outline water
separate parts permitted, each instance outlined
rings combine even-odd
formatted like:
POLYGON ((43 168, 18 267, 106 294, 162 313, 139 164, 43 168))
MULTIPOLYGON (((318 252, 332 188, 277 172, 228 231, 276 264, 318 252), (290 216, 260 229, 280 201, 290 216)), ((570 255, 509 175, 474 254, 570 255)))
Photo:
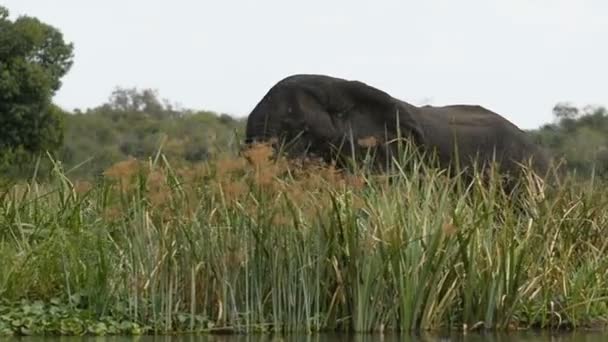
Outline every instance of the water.
POLYGON ((366 342, 370 341, 389 342, 405 341, 422 342, 479 342, 483 341, 492 342, 522 341, 531 342, 549 341, 556 342, 593 342, 608 341, 608 331, 597 332, 555 333, 541 332, 537 333, 531 332, 507 334, 482 334, 472 333, 464 335, 460 334, 446 335, 432 335, 410 336, 366 334, 333 334, 276 336, 264 335, 220 335, 210 336, 206 335, 200 336, 187 335, 183 336, 147 336, 125 337, 36 337, 6 338, 6 340, 13 340, 21 342, 129 342, 260 342, 264 341, 275 342, 291 341, 302 342, 366 342))

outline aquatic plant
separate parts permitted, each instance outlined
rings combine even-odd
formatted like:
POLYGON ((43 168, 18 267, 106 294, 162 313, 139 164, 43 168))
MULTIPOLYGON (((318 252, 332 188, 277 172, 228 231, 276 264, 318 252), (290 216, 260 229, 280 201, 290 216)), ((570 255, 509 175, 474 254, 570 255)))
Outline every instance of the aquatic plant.
POLYGON ((608 316, 608 194, 604 182, 592 178, 588 182, 568 180, 544 189, 531 172, 516 197, 506 194, 493 174, 487 182, 480 174, 468 184, 414 158, 396 161, 391 175, 374 173, 364 168, 346 172, 311 161, 298 163, 273 157, 267 146, 257 146, 243 153, 201 163, 195 167, 174 170, 161 154, 149 161, 128 160, 113 165, 94 183, 69 179, 57 162, 51 182, 4 185, 0 192, 0 322, 1 334, 91 334, 189 332, 245 332, 390 331, 555 328, 582 328, 606 323, 608 316))

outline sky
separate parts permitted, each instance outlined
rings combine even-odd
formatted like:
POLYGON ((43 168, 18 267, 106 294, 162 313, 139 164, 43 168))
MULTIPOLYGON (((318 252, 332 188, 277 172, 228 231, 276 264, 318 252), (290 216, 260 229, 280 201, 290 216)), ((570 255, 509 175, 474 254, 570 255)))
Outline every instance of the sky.
POLYGON ((360 81, 381 89, 395 97, 415 105, 477 104, 499 113, 522 128, 530 129, 552 121, 552 108, 559 102, 569 102, 575 106, 608 105, 608 1, 602 0, 444 0, 404 1, 310 0, 304 1, 154 0, 0 0, 11 13, 11 18, 21 15, 33 16, 58 28, 75 47, 74 64, 55 97, 55 102, 67 110, 91 108, 104 103, 116 87, 155 88, 162 97, 185 108, 214 111, 240 117, 246 117, 273 84, 292 73, 323 74, 360 81))

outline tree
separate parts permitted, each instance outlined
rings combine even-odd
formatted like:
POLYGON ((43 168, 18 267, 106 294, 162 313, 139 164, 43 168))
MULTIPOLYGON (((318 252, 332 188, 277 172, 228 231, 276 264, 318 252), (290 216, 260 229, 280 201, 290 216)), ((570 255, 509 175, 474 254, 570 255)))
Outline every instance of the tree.
POLYGON ((63 111, 52 103, 52 98, 61 85, 61 78, 71 69, 73 56, 73 44, 64 42, 62 33, 55 28, 39 21, 38 19, 26 16, 22 16, 13 21, 9 20, 9 10, 0 5, 0 157, 4 160, 15 151, 23 151, 28 154, 34 154, 46 151, 53 151, 61 146, 63 138, 63 111))
POLYGON ((146 89, 140 90, 135 87, 129 88, 116 87, 113 91, 108 102, 105 106, 115 113, 142 113, 148 116, 159 119, 168 118, 175 118, 181 114, 174 110, 172 105, 165 99, 162 103, 159 97, 158 91, 151 89, 146 89))
POLYGON ((556 104, 553 109, 553 113, 555 117, 559 120, 566 119, 575 119, 579 114, 579 109, 573 106, 568 103, 561 102, 561 103, 556 104))

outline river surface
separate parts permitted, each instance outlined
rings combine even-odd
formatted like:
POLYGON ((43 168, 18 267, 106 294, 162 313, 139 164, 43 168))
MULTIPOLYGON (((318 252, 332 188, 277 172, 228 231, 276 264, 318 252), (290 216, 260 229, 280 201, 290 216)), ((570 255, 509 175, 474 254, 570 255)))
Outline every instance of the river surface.
POLYGON ((366 342, 370 341, 391 342, 403 341, 424 342, 450 342, 454 341, 471 342, 479 342, 483 341, 496 342, 517 341, 538 342, 542 341, 577 342, 593 342, 608 341, 608 331, 598 332, 556 333, 543 332, 539 333, 530 332, 507 334, 479 334, 475 333, 446 335, 423 335, 419 336, 403 335, 345 334, 292 335, 282 336, 258 335, 195 335, 173 336, 148 336, 126 337, 38 337, 4 338, 0 337, 0 341, 39 342, 134 342, 256 342, 268 341, 273 342, 293 341, 302 342, 366 342))

